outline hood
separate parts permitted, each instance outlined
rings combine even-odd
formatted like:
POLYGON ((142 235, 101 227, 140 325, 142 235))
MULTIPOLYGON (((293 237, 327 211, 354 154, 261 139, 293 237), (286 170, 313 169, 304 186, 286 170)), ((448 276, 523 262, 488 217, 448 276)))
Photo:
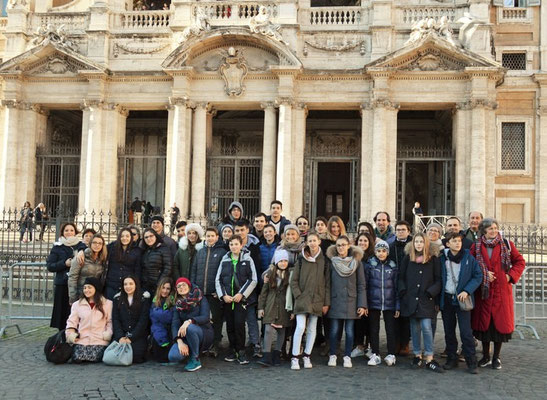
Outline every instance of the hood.
POLYGON ((241 218, 239 219, 243 218, 244 212, 244 210, 240 202, 236 201, 233 201, 229 206, 227 210, 227 215, 229 219, 233 221, 233 219, 230 213, 230 212, 234 207, 238 207, 241 211, 241 218))
POLYGON ((321 257, 322 251, 320 246, 319 249, 319 250, 315 257, 312 256, 311 253, 310 249, 308 245, 306 245, 302 250, 301 254, 306 260, 310 262, 314 262, 321 257))
POLYGON ((260 244, 260 240, 254 235, 252 234, 248 234, 247 237, 247 243, 244 248, 248 248, 248 246, 253 245, 258 245, 260 244))
POLYGON ((191 230, 197 232, 200 239, 204 236, 204 231, 200 224, 195 223, 191 223, 186 226, 186 232, 191 231, 191 230))
MULTIPOLYGON (((355 258, 357 262, 358 261, 361 261, 364 255, 364 254, 363 250, 359 247, 357 246, 351 245, 348 252, 348 255, 355 258)), ((332 259, 332 257, 337 256, 336 245, 332 245, 327 248, 326 254, 329 259, 332 259)))

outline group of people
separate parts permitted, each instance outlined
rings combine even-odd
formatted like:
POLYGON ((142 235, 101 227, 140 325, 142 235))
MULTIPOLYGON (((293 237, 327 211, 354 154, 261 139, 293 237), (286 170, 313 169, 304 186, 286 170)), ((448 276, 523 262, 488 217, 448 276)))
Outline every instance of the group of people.
POLYGON ((524 260, 513 243, 500 236, 498 221, 472 211, 469 216, 469 228, 463 232, 459 218, 448 218, 445 228, 432 222, 425 231, 411 235, 411 224, 398 220, 392 228, 389 214, 383 210, 375 214, 373 223, 361 222, 354 241, 347 235, 343 221, 338 216, 316 218, 312 226, 305 216, 297 217, 295 225, 282 215, 282 203, 276 200, 271 203, 270 214, 259 213, 249 222, 240 203, 232 201, 220 225, 203 229, 199 224, 177 221, 176 226, 178 243, 166 234, 162 216, 154 216, 142 235, 135 224, 121 229, 115 242, 107 244, 101 235, 88 233, 87 245, 81 241, 74 223, 63 224, 59 241, 53 247, 47 261, 48 269, 56 273, 54 304, 51 326, 66 330, 67 340, 74 344, 73 362, 99 361, 110 340, 131 344, 135 364, 150 358, 162 363, 177 363, 186 359, 185 369, 190 372, 201 368, 201 354, 219 357, 225 322, 229 345, 224 354, 224 361, 249 364, 248 355, 264 366, 279 366, 282 359, 290 360, 291 369, 312 368, 311 356, 314 348, 326 344, 321 354, 328 355, 327 366, 336 367, 340 353, 343 367, 352 368, 352 358, 365 356, 372 367, 382 363, 379 335, 382 316, 387 340, 383 360, 387 366, 396 365, 398 356, 413 355, 411 366, 439 373, 455 368, 463 356, 469 372, 476 373, 479 367, 501 368, 500 354, 502 344, 510 339, 513 328, 513 302, 511 285, 518 281, 525 267, 524 260), (441 367, 434 357, 433 342, 439 310, 444 324, 446 363, 441 367), (482 358, 477 361, 474 338, 482 343, 482 358), (462 347, 459 353, 456 326, 460 332, 462 347), (343 330, 345 334, 344 349, 339 349, 343 330))
POLYGON ((47 221, 49 218, 44 204, 40 203, 33 209, 30 202, 26 201, 19 212, 20 232, 20 242, 23 243, 31 242, 33 239, 33 235, 34 229, 39 227, 39 234, 36 238, 37 241, 42 241, 45 232, 47 221))

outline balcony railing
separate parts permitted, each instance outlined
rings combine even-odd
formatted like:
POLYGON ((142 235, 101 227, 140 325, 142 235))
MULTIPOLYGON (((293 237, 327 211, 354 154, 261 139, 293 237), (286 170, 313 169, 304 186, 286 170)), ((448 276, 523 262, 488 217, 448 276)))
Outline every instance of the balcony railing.
POLYGON ((160 10, 156 11, 137 11, 127 12, 116 15, 115 22, 115 28, 126 30, 157 30, 163 28, 168 28, 172 11, 167 11, 160 10))
POLYGON ((58 27, 63 25, 66 32, 83 32, 88 28, 89 22, 89 14, 85 12, 76 12, 66 13, 52 12, 50 13, 39 13, 33 14, 31 19, 29 21, 29 27, 31 32, 35 32, 40 27, 50 25, 53 27, 58 27))
POLYGON ((524 7, 516 8, 511 7, 511 8, 498 7, 498 21, 501 23, 530 23, 532 20, 532 8, 526 8, 524 7))
POLYGON ((467 6, 458 7, 440 6, 418 6, 404 6, 396 9, 395 24, 398 27, 405 27, 409 28, 417 22, 423 19, 430 18, 437 20, 444 16, 448 17, 449 23, 455 23, 459 18, 463 16, 465 11, 468 11, 467 6))
POLYGON ((347 7, 314 7, 300 10, 299 19, 302 28, 314 30, 352 30, 364 25, 367 19, 367 10, 357 6, 349 6, 347 7))
POLYGON ((204 10, 209 19, 210 24, 214 26, 231 25, 244 25, 248 24, 250 19, 257 15, 261 6, 265 6, 268 10, 274 22, 278 14, 278 5, 270 1, 241 1, 237 2, 225 1, 201 1, 193 6, 193 15, 196 15, 198 7, 204 10))

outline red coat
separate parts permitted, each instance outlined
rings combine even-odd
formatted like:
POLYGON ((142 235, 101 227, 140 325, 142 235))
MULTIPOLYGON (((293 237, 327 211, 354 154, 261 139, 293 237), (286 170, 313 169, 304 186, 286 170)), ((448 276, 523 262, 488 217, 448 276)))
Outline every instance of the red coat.
MULTIPOLYGON (((513 332, 514 328, 514 303, 512 289, 512 284, 517 283, 525 268, 525 261, 512 242, 509 241, 511 248, 510 258, 512 266, 509 271, 508 275, 512 278, 508 283, 501 264, 501 245, 505 246, 504 242, 494 248, 492 253, 492 257, 489 259, 486 247, 482 245, 481 252, 489 271, 493 271, 497 278, 489 284, 489 295, 487 299, 482 299, 480 286, 477 290, 475 297, 475 306, 472 312, 472 329, 478 331, 487 331, 493 318, 495 329, 502 334, 508 334, 513 332)), ((475 243, 471 249, 471 254, 475 255, 475 243)))

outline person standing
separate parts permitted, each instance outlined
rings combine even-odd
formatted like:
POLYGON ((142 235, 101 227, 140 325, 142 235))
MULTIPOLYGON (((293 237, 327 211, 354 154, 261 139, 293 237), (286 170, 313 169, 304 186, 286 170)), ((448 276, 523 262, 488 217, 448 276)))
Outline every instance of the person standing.
MULTIPOLYGON (((470 240, 465 237, 465 234, 461 228, 461 222, 459 218, 455 216, 453 216, 446 219, 445 234, 449 232, 462 232, 462 242, 463 248, 469 250, 474 242, 474 241, 470 240)), ((446 248, 446 239, 442 239, 443 245, 446 248)))
POLYGON ((266 226, 267 222, 267 217, 265 213, 260 212, 256 214, 255 215, 253 221, 253 227, 251 231, 251 233, 259 239, 261 240, 263 236, 264 227, 266 226))
POLYGON ((180 215, 180 210, 176 205, 176 203, 173 203, 173 205, 170 210, 170 234, 173 235, 175 230, 176 225, 180 215))
POLYGON ((176 228, 177 238, 177 242, 180 242, 181 239, 186 236, 186 230, 187 222, 185 221, 178 221, 175 226, 176 228))
POLYGON ((389 214, 385 211, 380 211, 375 214, 373 219, 374 223, 375 223, 376 227, 374 231, 376 237, 387 242, 390 245, 395 239, 395 235, 390 224, 391 220, 389 214))
POLYGON ((23 207, 20 212, 21 217, 20 220, 20 242, 26 243, 27 242, 32 241, 33 219, 34 215, 31 207, 30 202, 26 201, 23 207), (26 232, 27 234, 27 239, 23 239, 26 232))
POLYGON ((172 263, 168 248, 164 244, 162 238, 151 228, 146 228, 143 234, 144 252, 142 258, 142 288, 150 293, 155 293, 158 284, 161 279, 171 277, 172 271, 172 263))
POLYGON ((477 211, 471 211, 468 216, 468 228, 465 232, 465 237, 475 243, 480 237, 479 230, 479 226, 483 219, 484 219, 483 214, 477 211))
POLYGON ((173 276, 175 280, 181 277, 190 278, 190 270, 194 257, 199 250, 203 248, 203 243, 202 238, 204 234, 203 229, 198 223, 192 223, 187 225, 186 230, 186 234, 179 242, 179 248, 176 253, 174 260, 173 276))
POLYGON ((35 217, 36 227, 40 226, 40 230, 39 237, 35 240, 42 241, 43 241, 44 234, 46 229, 47 222, 49 218, 47 214, 47 211, 45 206, 44 203, 39 203, 37 207, 35 208, 34 213, 35 217))
MULTIPOLYGON (((79 299, 82 292, 83 284, 88 277, 93 277, 100 280, 104 275, 103 275, 106 269, 107 257, 107 249, 104 238, 101 235, 95 234, 92 239, 89 248, 84 250, 84 261, 82 265, 79 261, 77 257, 73 258, 69 272, 68 277, 69 303, 72 304, 79 299)), ((101 283, 101 292, 102 290, 102 281, 101 283)))
POLYGON ((260 280, 262 281, 262 275, 268 268, 272 262, 273 257, 276 250, 280 243, 280 239, 276 232, 272 224, 267 224, 264 228, 263 233, 263 237, 261 238, 259 247, 262 267, 260 271, 257 271, 260 280))
POLYGON ((178 250, 178 244, 172 238, 165 234, 164 229, 164 220, 162 216, 156 215, 151 218, 151 227, 161 238, 164 245, 168 248, 171 255, 171 260, 172 262, 178 250))
POLYGON ((217 228, 221 232, 223 226, 228 225, 235 226, 235 223, 243 218, 243 207, 240 202, 234 201, 229 205, 226 214, 221 221, 217 228))
POLYGON ((135 197, 135 198, 130 207, 131 211, 133 212, 134 220, 134 224, 138 226, 142 226, 142 222, 143 202, 138 198, 140 197, 135 197))

